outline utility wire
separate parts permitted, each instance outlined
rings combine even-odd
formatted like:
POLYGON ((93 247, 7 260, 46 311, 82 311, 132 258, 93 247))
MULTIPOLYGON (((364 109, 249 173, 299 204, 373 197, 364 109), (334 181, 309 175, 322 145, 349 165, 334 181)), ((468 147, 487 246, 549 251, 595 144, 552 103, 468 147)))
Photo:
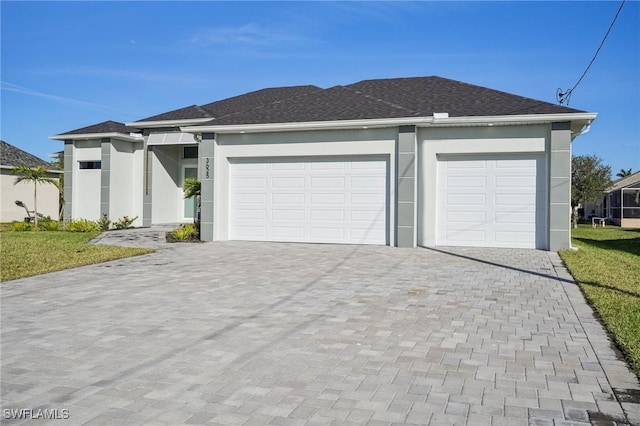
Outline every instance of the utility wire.
POLYGON ((567 90, 568 91, 562 92, 562 88, 558 88, 557 93, 557 99, 560 105, 564 104, 565 100, 568 106, 571 95, 573 91, 581 82, 589 70, 591 66, 594 62, 604 44, 616 21, 621 11, 626 0, 622 0, 622 1, 608 29, 595 53, 593 57, 586 68, 581 76, 572 88, 567 90))

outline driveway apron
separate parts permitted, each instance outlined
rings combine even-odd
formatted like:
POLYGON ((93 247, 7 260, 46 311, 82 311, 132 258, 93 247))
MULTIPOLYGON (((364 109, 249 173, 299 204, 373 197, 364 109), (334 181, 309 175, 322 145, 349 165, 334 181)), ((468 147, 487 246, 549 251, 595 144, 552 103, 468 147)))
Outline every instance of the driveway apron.
MULTIPOLYGON (((370 246, 225 242, 190 244, 167 244, 155 236, 158 253, 3 283, 1 312, 2 424, 79 424, 374 425, 547 425, 640 424, 639 381, 617 355, 609 339, 555 253, 530 250, 460 248, 410 249, 370 246)), ((139 245, 145 235, 139 234, 130 241, 139 245)))

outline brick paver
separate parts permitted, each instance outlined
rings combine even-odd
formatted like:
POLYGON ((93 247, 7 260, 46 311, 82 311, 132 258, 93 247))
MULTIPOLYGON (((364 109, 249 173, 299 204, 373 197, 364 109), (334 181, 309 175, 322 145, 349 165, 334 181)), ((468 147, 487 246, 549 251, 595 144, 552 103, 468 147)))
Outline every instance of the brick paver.
POLYGON ((616 355, 607 336, 556 255, 544 251, 464 248, 406 249, 384 247, 231 242, 163 245, 156 237, 156 246, 163 248, 155 254, 2 283, 1 363, 3 424, 30 423, 11 418, 9 410, 68 410, 69 419, 59 424, 76 424, 379 425, 402 424, 537 425, 640 424, 640 406, 632 396, 640 393, 637 379, 616 355))

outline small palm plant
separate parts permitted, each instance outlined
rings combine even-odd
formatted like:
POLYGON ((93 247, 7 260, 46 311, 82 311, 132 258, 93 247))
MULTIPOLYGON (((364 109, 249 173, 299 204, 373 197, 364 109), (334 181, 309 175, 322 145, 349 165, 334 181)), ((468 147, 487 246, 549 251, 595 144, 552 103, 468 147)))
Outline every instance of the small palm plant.
POLYGON ((186 199, 196 197, 197 203, 197 217, 199 221, 200 215, 200 209, 201 183, 198 179, 194 178, 185 178, 183 185, 184 198, 186 199))
POLYGON ((37 197, 37 190, 38 184, 48 183, 57 186, 57 183, 55 179, 48 176, 49 174, 48 170, 42 166, 31 168, 25 165, 17 166, 13 171, 13 175, 18 175, 14 182, 14 186, 21 182, 33 182, 34 186, 34 209, 35 229, 38 230, 38 220, 37 197))

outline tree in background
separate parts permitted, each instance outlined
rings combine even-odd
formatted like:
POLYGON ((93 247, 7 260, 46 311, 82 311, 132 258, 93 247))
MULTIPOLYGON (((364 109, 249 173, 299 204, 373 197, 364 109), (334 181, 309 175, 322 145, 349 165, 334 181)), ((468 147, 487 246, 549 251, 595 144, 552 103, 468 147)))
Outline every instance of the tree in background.
POLYGON ((48 170, 42 166, 31 168, 25 165, 21 165, 13 170, 13 174, 18 175, 18 176, 15 180, 14 185, 15 185, 21 182, 33 182, 34 186, 34 209, 35 229, 38 230, 37 191, 37 185, 45 183, 52 184, 57 186, 56 180, 48 176, 49 174, 48 170))
POLYGON ((616 175, 617 177, 622 178, 629 176, 632 174, 632 169, 630 168, 628 169, 620 169, 620 170, 616 175))
POLYGON ((605 190, 607 190, 611 183, 611 170, 610 166, 604 165, 599 157, 595 156, 574 156, 572 159, 572 178, 571 197, 573 226, 577 229, 578 212, 578 208, 586 203, 596 203, 602 199, 605 190))
MULTIPOLYGON (((58 189, 59 193, 59 221, 63 221, 64 207, 64 173, 60 173, 57 181, 55 184, 58 189)), ((64 171, 64 155, 60 155, 58 161, 52 161, 51 164, 54 167, 64 171)))

